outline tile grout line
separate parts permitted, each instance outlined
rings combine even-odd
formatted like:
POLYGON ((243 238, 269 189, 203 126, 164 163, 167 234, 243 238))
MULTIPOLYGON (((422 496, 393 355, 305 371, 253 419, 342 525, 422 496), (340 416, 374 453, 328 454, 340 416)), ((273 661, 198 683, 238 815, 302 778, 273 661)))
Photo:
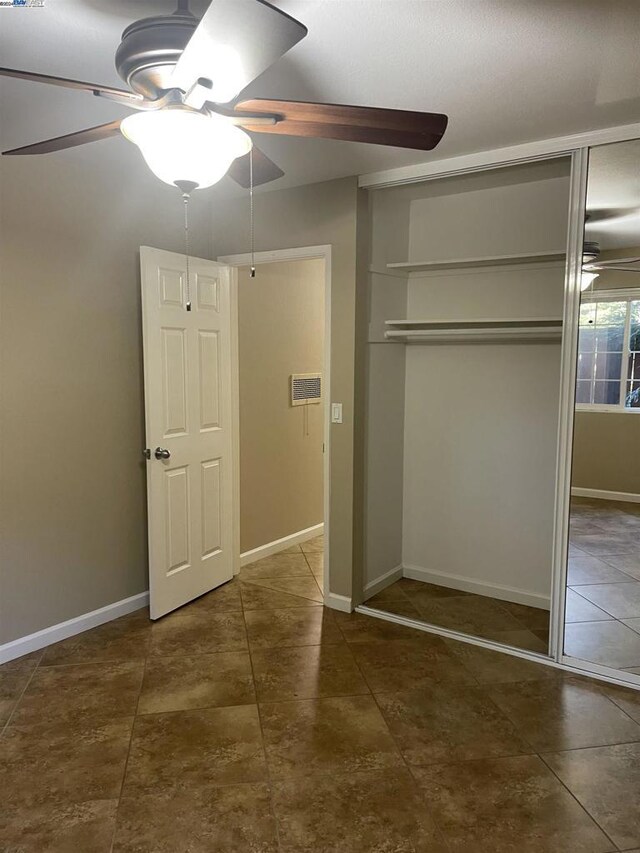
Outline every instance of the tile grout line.
MULTIPOLYGON (((531 683, 531 681, 522 681, 488 683, 484 685, 480 684, 481 689, 504 716, 516 727, 515 721, 502 709, 491 695, 488 688, 531 683)), ((635 720, 606 693, 606 688, 599 682, 595 682, 595 688, 598 694, 611 703, 614 707, 625 715, 629 721, 634 724, 640 729, 640 723, 635 720)), ((554 752, 565 752, 604 747, 640 743, 640 730, 638 740, 625 741, 607 744, 600 744, 581 747, 574 747, 570 749, 558 749, 554 752)), ((575 682, 585 677, 580 675, 576 679, 572 674, 567 677, 562 677, 556 680, 552 678, 535 679, 532 681, 567 682, 575 682)), ((540 757, 543 753, 539 751, 531 741, 528 741, 532 748, 540 757)), ((551 754, 555 750, 545 750, 545 753, 551 754)), ((525 736, 523 739, 528 740, 525 736)))
POLYGON ((270 768, 267 755, 262 718, 260 711, 260 705, 258 701, 257 689, 251 647, 249 640, 248 628, 246 620, 245 611, 243 606, 243 620, 252 676, 253 687, 260 731, 260 737, 267 778, 267 785, 269 793, 270 812, 274 823, 275 838, 277 850, 281 851, 279 823, 275 810, 274 801, 273 782, 271 776, 270 768))
MULTIPOLYGON (((581 809, 593 822, 608 840, 613 844, 613 849, 609 853, 614 853, 618 848, 608 834, 590 812, 568 788, 560 778, 554 773, 552 768, 548 765, 543 756, 536 748, 526 737, 522 736, 525 743, 529 743, 532 753, 526 753, 529 757, 536 756, 550 771, 581 809)), ((386 725, 390 735, 400 755, 407 770, 414 779, 411 767, 406 760, 404 755, 401 750, 395 737, 387 722, 381 707, 378 702, 376 694, 373 690, 372 696, 386 725)), ((505 718, 515 725, 511 719, 497 704, 489 692, 486 685, 480 684, 472 673, 470 673, 482 693, 496 708, 505 718)), ((441 827, 435 816, 429 812, 440 833, 444 837, 441 827)), ((602 690, 602 695, 606 698, 616 707, 618 706, 602 690)), ((512 757, 518 757, 523 754, 518 754, 514 756, 499 756, 499 758, 512 757)), ((360 670, 365 682, 370 686, 362 670, 360 670)), ((463 760, 451 764, 464 764, 463 760)), ((356 659, 356 666, 360 668, 356 659)), ((627 714, 630 720, 633 719, 627 714)), ((632 741, 632 743, 637 743, 637 741, 632 741)), ((468 670, 463 664, 464 668, 468 670)))
MULTIPOLYGON (((524 741, 529 743, 534 751, 532 754, 536 756, 553 775, 578 805, 582 809, 613 845, 613 850, 606 853, 615 853, 619 850, 617 846, 600 824, 587 808, 582 804, 578 798, 558 776, 548 764, 544 757, 545 754, 553 754, 553 751, 542 752, 537 749, 525 735, 521 735, 524 741)), ((488 690, 483 690, 487 697, 510 722, 518 729, 515 723, 507 713, 501 709, 488 690)), ((610 744, 594 747, 578 747, 566 750, 556 750, 556 752, 568 752, 579 751, 584 749, 601 748, 608 746, 623 745, 625 744, 610 744)), ((599 687, 598 692, 614 706, 618 707, 615 702, 607 696, 603 689, 599 687)), ((630 721, 634 722, 631 717, 627 714, 630 721)), ((640 741, 632 741, 628 743, 637 743, 640 741)), ((525 682, 510 682, 513 683, 527 683, 525 682)))
POLYGON ((4 736, 8 729, 17 709, 33 679, 42 659, 44 655, 44 651, 43 649, 42 654, 38 660, 18 697, 15 702, 7 719, 4 724, 0 733, 0 737, 4 736))
MULTIPOLYGON (((604 687, 600 687, 606 697, 611 702, 634 723, 640 728, 640 720, 637 720, 628 713, 625 709, 620 706, 617 701, 605 692, 604 691, 608 688, 604 687)), ((619 688, 624 689, 634 693, 634 696, 640 692, 632 688, 619 688)), ((619 687, 616 685, 611 685, 614 687, 619 687)), ((640 738, 639 741, 630 741, 633 742, 640 742, 640 738)))
POLYGON ((325 594, 323 589, 318 582, 317 578, 313 571, 307 555, 301 548, 302 553, 306 563, 319 591, 323 598, 323 605, 324 601, 325 594))
POLYGON ((149 633, 147 651, 143 664, 142 671, 136 704, 134 711, 128 747, 123 770, 118 801, 116 808, 112 838, 111 840, 110 853, 113 853, 118 827, 118 822, 123 792, 131 751, 131 749, 140 700, 146 675, 147 663, 151 649, 151 629, 149 629, 149 633))
POLYGON ((537 753, 537 756, 544 765, 552 774, 586 815, 592 820, 595 825, 611 843, 613 845, 612 850, 608 853, 616 853, 619 849, 617 845, 601 825, 595 817, 570 789, 547 762, 544 757, 545 754, 537 753))
MULTIPOLYGON (((407 772, 413 781, 416 781, 409 765, 385 717, 374 693, 352 650, 350 650, 356 666, 369 690, 376 707, 394 745, 407 772)), ((420 786, 417 784, 420 794, 420 798, 424 804, 426 811, 433 823, 442 842, 447 850, 451 849, 442 829, 436 817, 429 808, 426 799, 426 795, 420 786)), ((345 637, 345 642, 349 648, 349 645, 345 637)))
POLYGON ((596 750, 609 749, 620 746, 629 746, 640 745, 640 740, 634 740, 630 741, 623 741, 614 743, 602 744, 598 744, 587 746, 572 747, 567 749, 562 749, 538 751, 534 753, 540 757, 544 757, 546 755, 553 755, 558 753, 581 752, 589 750, 596 750))
MULTIPOLYGON (((277 702, 261 702, 256 698, 261 731, 264 754, 265 754, 265 761, 269 782, 270 794, 272 813, 275 823, 278 847, 281 849, 281 845, 279 831, 279 824, 273 801, 273 782, 271 775, 270 768, 266 753, 266 748, 262 723, 261 705, 280 704, 277 702)), ((371 689, 360 669, 350 645, 346 640, 345 636, 336 620, 333 620, 342 638, 344 645, 348 650, 349 655, 362 678, 365 686, 368 692, 367 694, 352 694, 359 696, 368 695, 373 697, 371 689)), ((318 701, 327 698, 345 698, 344 696, 336 697, 328 697, 316 696, 314 697, 308 697, 301 699, 280 700, 280 703, 285 702, 314 701, 318 701)), ((406 765, 404 758, 393 736, 389 730, 386 720, 382 717, 383 722, 395 747, 402 762, 406 765)), ((249 652, 251 663, 255 690, 255 670, 253 665, 252 650, 251 644, 249 642, 249 652)), ((321 642, 312 645, 321 649, 323 644, 321 642)), ((333 776, 333 773, 327 773, 326 776, 333 776)), ((245 627, 246 625, 246 615, 245 617, 245 627)), ((322 610, 326 609, 322 606, 322 610)), ((291 648, 297 648, 296 646, 291 648)))
POLYGON ((116 657, 108 659, 90 660, 89 659, 76 662, 48 664, 41 665, 39 668, 43 670, 64 669, 70 669, 83 666, 110 666, 128 663, 141 663, 145 661, 147 657, 128 657, 123 655, 122 657, 116 657))
MULTIPOLYGON (((295 545, 304 559, 307 568, 322 598, 322 602, 314 602, 319 605, 324 605, 324 592, 319 583, 311 567, 307 554, 302 548, 302 544, 295 545)), ((272 587, 263 587, 271 590, 275 592, 280 592, 285 594, 299 597, 306 601, 316 601, 313 599, 309 599, 296 593, 290 592, 272 587)), ((288 578, 308 577, 308 575, 293 575, 283 576, 275 575, 272 580, 285 580, 288 578)), ((261 578, 256 578, 256 580, 270 580, 270 578, 266 576, 261 578)), ((243 582, 253 583, 249 578, 243 578, 243 582)), ((268 558, 277 557, 278 553, 269 556, 268 558)), ((318 552, 308 552, 323 554, 323 550, 318 552)), ((261 587, 261 584, 254 585, 261 587)))
MULTIPOLYGON (((249 581, 245 580, 243 583, 252 585, 260 589, 265 589, 270 592, 278 593, 293 597, 299 598, 303 601, 310 601, 317 606, 322 606, 322 602, 320 602, 297 593, 292 592, 274 587, 269 587, 261 583, 257 583, 256 581, 249 581)), ((256 580, 264 581, 277 580, 287 581, 288 580, 299 580, 298 576, 294 577, 262 578, 256 580)), ((306 605, 291 605, 292 608, 304 606, 306 605)), ((277 607, 272 609, 291 609, 289 608, 277 607)), ((264 608, 256 608, 259 609, 266 609, 264 608)))

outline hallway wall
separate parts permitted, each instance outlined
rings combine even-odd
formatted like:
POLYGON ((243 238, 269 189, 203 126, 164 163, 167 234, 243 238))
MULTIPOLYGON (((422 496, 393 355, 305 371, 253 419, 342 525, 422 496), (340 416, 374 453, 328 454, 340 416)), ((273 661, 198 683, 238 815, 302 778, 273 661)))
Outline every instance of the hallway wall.
POLYGON ((239 384, 240 396, 240 521, 241 553, 248 551, 321 523, 323 519, 323 404, 290 406, 290 374, 323 372, 325 260, 310 259, 258 265, 255 279, 250 277, 248 266, 238 269, 239 384))
MULTIPOLYGON (((319 245, 331 245, 331 386, 325 399, 343 403, 343 424, 332 424, 330 460, 331 477, 329 550, 330 556, 329 573, 330 593, 350 599, 360 585, 358 574, 361 570, 357 556, 354 564, 354 523, 358 525, 358 518, 354 518, 354 459, 360 451, 357 447, 358 437, 354 438, 355 394, 356 250, 359 194, 356 177, 351 177, 288 189, 258 192, 255 197, 255 249, 259 251, 319 245)), ((244 253, 249 249, 247 198, 239 197, 213 209, 213 228, 214 248, 217 256, 244 253)))

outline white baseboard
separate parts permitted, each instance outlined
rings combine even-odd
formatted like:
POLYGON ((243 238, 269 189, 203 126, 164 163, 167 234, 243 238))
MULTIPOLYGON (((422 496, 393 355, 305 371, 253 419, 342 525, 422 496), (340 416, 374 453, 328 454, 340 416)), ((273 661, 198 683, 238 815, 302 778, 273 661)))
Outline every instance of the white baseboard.
POLYGON ((144 592, 58 624, 54 625, 0 646, 0 664, 5 663, 14 659, 38 650, 135 611, 149 605, 149 592, 144 592))
POLYGON ((325 605, 330 608, 339 611, 347 613, 351 613, 353 609, 351 598, 333 593, 329 593, 325 598, 325 605))
POLYGON ((621 502, 640 503, 640 494, 593 489, 576 487, 571 487, 571 494, 572 496, 615 501, 621 502))
POLYGON ((399 565, 369 583, 364 588, 364 598, 366 600, 384 589, 403 577, 403 565, 399 565))
POLYGON ((405 564, 403 571, 403 576, 412 579, 486 596, 548 610, 550 609, 550 597, 528 591, 490 583, 466 577, 436 572, 415 565, 405 564))
POLYGON ((240 556, 240 567, 243 567, 263 558, 280 552, 297 544, 301 544, 324 533, 324 522, 320 524, 310 527, 264 545, 243 553, 240 556))

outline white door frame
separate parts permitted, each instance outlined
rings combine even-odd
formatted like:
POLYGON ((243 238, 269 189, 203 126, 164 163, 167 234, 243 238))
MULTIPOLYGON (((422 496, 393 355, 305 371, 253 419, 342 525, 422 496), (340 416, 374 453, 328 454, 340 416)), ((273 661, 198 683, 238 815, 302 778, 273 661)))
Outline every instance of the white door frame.
POLYGON ((322 259, 325 265, 324 298, 324 350, 323 383, 327 393, 323 391, 324 415, 323 497, 324 529, 323 593, 326 604, 329 599, 330 487, 330 469, 331 447, 330 441, 331 409, 331 261, 332 248, 330 244, 286 249, 228 255, 218 257, 218 262, 231 267, 232 373, 232 405, 235 424, 233 432, 234 438, 233 456, 234 460, 234 487, 233 491, 234 517, 234 574, 238 574, 240 566, 240 492, 239 399, 238 322, 238 267, 299 260, 322 259))

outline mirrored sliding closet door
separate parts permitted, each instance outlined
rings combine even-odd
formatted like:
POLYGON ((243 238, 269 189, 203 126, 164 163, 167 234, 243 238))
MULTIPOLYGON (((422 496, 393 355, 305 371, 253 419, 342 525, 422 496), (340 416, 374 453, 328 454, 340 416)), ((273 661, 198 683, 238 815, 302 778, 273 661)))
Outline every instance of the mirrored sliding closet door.
POLYGON ((408 617, 428 625, 543 654, 548 654, 565 273, 571 158, 560 157, 371 192, 370 203, 371 230, 366 457, 365 605, 388 613, 408 617))
POLYGON ((604 667, 616 670, 619 677, 640 680, 640 140, 591 148, 589 159, 581 297, 580 301, 571 488, 570 531, 565 613, 564 652, 577 665, 593 668, 604 667))

